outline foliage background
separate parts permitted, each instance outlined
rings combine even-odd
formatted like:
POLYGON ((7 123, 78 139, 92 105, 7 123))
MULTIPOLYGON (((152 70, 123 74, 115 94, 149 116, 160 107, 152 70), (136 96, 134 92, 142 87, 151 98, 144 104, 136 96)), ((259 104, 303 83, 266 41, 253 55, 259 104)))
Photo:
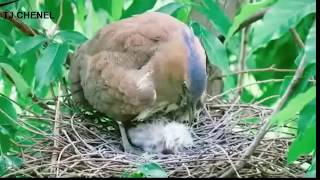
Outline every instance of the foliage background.
MULTIPOLYGON (((306 176, 315 176, 316 160, 316 95, 315 91, 316 75, 316 23, 315 16, 316 0, 272 0, 250 1, 180 0, 31 0, 20 0, 14 3, 0 8, 0 12, 9 11, 50 11, 56 17, 52 20, 46 19, 21 19, 32 31, 22 31, 13 24, 10 20, 0 17, 0 175, 5 174, 9 168, 19 168, 23 163, 18 154, 22 147, 34 143, 33 139, 39 139, 42 135, 32 131, 33 127, 41 132, 51 132, 52 128, 40 117, 47 113, 55 103, 57 94, 60 87, 64 90, 62 95, 68 96, 68 82, 67 78, 68 68, 68 54, 73 52, 82 43, 91 38, 99 29, 105 25, 133 15, 149 11, 158 11, 166 13, 188 24, 200 38, 208 57, 209 64, 221 70, 224 84, 224 99, 234 99, 235 92, 239 94, 243 103, 258 103, 275 108, 282 99, 285 103, 272 118, 272 127, 293 135, 294 140, 289 149, 287 159, 288 163, 293 163, 302 155, 312 156, 312 162, 306 163, 306 176), (240 3, 240 7, 231 10, 223 6, 229 3, 240 3), (33 114, 39 115, 39 119, 26 120, 21 117, 33 114), (261 14, 260 20, 250 24, 246 20, 261 14), (289 96, 284 96, 288 89, 292 90, 289 96), (296 82, 294 77, 299 77, 296 82)), ((69 111, 66 105, 62 111, 69 111)), ((8 0, 1 0, 0 2, 8 2, 8 0)), ((280 134, 271 134, 276 137, 280 134)))

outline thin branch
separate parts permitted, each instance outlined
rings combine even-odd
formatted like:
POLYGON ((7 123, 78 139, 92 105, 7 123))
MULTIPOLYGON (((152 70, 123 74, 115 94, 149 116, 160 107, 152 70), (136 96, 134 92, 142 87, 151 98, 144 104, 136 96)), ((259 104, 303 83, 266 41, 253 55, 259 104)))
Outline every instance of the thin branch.
POLYGON ((16 17, 15 16, 11 17, 12 16, 7 16, 6 12, 0 11, 0 17, 9 21, 13 24, 21 31, 27 35, 32 36, 36 36, 34 35, 40 34, 38 31, 30 27, 26 24, 21 21, 16 17))
MULTIPOLYGON (((246 160, 248 160, 263 138, 268 131, 271 126, 271 121, 273 116, 279 112, 287 101, 292 92, 298 83, 303 74, 304 70, 307 59, 307 57, 305 53, 304 55, 293 78, 293 79, 286 90, 284 94, 279 101, 271 115, 267 118, 265 124, 263 125, 253 141, 248 148, 242 157, 238 162, 236 165, 236 170, 240 171, 241 167, 242 169, 246 163, 246 160)), ((234 168, 230 168, 224 173, 219 177, 228 177, 234 174, 234 168)), ((291 29, 292 34, 294 38, 298 40, 297 42, 302 41, 295 29, 291 29)))
POLYGON ((272 67, 257 69, 251 69, 240 71, 235 72, 228 74, 223 75, 214 77, 211 79, 209 80, 214 80, 224 78, 230 76, 241 74, 253 73, 262 72, 278 72, 289 73, 293 73, 297 71, 294 69, 282 69, 274 68, 274 66, 270 66, 272 67))
POLYGON ((298 46, 302 49, 304 49, 305 46, 304 43, 300 37, 297 31, 296 30, 291 28, 290 30, 291 34, 292 35, 294 40, 298 46))
POLYGON ((12 99, 1 93, 0 92, 0 96, 1 96, 7 99, 18 106, 22 109, 32 114, 36 117, 40 117, 38 114, 31 109, 27 107, 26 107, 23 105, 17 102, 12 99))
MULTIPOLYGON (((60 132, 59 131, 60 122, 59 124, 60 110, 60 94, 61 96, 60 81, 58 84, 58 95, 56 105, 55 114, 55 118, 53 130, 53 136, 55 137, 59 137, 60 132)), ((52 155, 51 161, 53 165, 56 161, 57 160, 58 154, 55 150, 52 155)), ((58 143, 54 138, 53 147, 54 149, 58 149, 59 144, 58 143)), ((56 171, 57 173, 58 166, 58 164, 56 167, 52 169, 52 172, 56 171)))
MULTIPOLYGON (((247 50, 247 44, 248 34, 250 27, 249 25, 248 27, 246 27, 242 30, 241 39, 240 53, 239 64, 239 69, 240 71, 244 71, 245 67, 245 63, 247 50)), ((242 72, 238 77, 238 87, 241 87, 243 84, 243 79, 244 75, 242 72)), ((238 93, 239 96, 241 96, 243 89, 244 88, 239 88, 238 93)))
POLYGON ((39 99, 35 96, 31 95, 29 95, 32 99, 33 102, 38 105, 42 108, 48 110, 52 111, 50 110, 52 110, 48 105, 44 103, 39 99))
POLYGON ((222 93, 215 96, 211 97, 206 101, 209 102, 215 99, 223 96, 232 92, 237 91, 241 88, 247 87, 258 84, 269 83, 283 82, 285 80, 283 79, 267 79, 269 80, 258 81, 253 83, 249 83, 241 86, 242 87, 238 87, 231 89, 230 89, 222 93))

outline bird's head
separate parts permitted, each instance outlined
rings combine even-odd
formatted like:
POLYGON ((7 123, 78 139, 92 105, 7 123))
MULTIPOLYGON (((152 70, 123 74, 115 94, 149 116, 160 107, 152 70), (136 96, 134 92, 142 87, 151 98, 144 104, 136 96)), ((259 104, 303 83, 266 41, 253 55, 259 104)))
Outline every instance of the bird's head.
POLYGON ((206 68, 206 54, 198 39, 189 28, 186 27, 181 31, 172 32, 166 42, 162 43, 157 52, 153 58, 153 76, 156 88, 157 88, 157 98, 161 99, 161 97, 166 100, 178 100, 177 92, 181 93, 181 89, 183 92, 183 99, 187 98, 187 101, 190 112, 190 119, 193 120, 192 114, 193 116, 196 105, 199 101, 205 92, 207 79, 206 68))
POLYGON ((186 74, 184 80, 184 84, 183 86, 187 100, 188 106, 189 106, 190 120, 193 120, 193 115, 197 104, 201 98, 205 91, 206 87, 207 78, 206 71, 206 57, 205 52, 198 39, 193 33, 193 32, 189 30, 185 30, 181 33, 183 33, 183 41, 185 45, 186 49, 186 62, 187 66, 186 67, 186 74))

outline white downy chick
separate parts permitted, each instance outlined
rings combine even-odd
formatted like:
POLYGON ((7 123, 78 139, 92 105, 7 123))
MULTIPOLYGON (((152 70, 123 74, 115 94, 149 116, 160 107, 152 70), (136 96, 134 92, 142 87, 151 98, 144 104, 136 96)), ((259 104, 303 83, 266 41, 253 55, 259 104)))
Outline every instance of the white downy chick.
POLYGON ((187 126, 181 123, 177 122, 166 122, 157 120, 159 121, 154 121, 150 123, 142 123, 132 128, 128 129, 128 135, 132 143, 137 146, 141 148, 146 152, 152 153, 175 154, 183 150, 184 147, 188 147, 192 145, 193 141, 190 130, 187 126))

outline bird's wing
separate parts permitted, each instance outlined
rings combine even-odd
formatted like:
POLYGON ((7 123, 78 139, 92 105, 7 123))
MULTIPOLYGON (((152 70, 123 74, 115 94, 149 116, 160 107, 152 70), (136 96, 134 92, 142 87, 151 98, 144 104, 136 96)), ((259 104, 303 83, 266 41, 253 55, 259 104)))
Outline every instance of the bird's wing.
POLYGON ((82 91, 75 95, 74 98, 79 98, 78 102, 86 101, 94 108, 102 112, 109 114, 136 114, 154 101, 156 96, 153 84, 149 76, 149 72, 131 68, 114 63, 114 60, 121 59, 126 59, 128 62, 137 58, 134 54, 130 56, 124 53, 103 51, 92 56, 84 54, 75 58, 74 61, 77 61, 70 70, 70 79, 74 81, 71 86, 73 91, 80 88, 82 91), (78 73, 78 77, 71 74, 78 73), (81 80, 77 82, 76 80, 81 80))

